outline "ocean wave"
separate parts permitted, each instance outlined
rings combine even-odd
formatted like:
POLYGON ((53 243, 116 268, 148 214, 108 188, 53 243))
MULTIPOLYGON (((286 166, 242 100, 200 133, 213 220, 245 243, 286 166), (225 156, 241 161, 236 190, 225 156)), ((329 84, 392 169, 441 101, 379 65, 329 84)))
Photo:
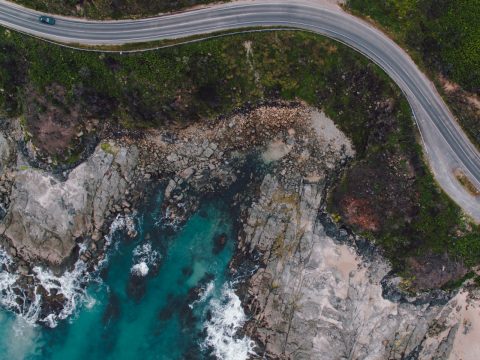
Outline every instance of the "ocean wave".
POLYGON ((18 296, 16 294, 18 275, 10 272, 10 269, 13 264, 13 261, 9 254, 2 248, 0 248, 0 305, 5 308, 17 312, 21 312, 21 308, 20 304, 16 301, 18 296))
POLYGON ((239 331, 243 326, 247 319, 243 309, 239 298, 230 284, 225 284, 222 289, 220 298, 214 298, 210 301, 209 305, 212 315, 205 325, 207 336, 201 347, 210 351, 217 359, 228 360, 245 360, 251 355, 255 354, 254 350, 255 344, 248 336, 239 336, 239 331))
POLYGON ((215 289, 215 280, 211 280, 205 287, 201 289, 201 291, 199 299, 194 301, 190 304, 188 305, 190 309, 192 309, 196 306, 194 305, 205 302, 213 293, 215 289))
POLYGON ((213 292, 215 288, 215 284, 214 280, 211 280, 203 290, 198 302, 204 302, 213 292))
POLYGON ((144 277, 148 275, 149 269, 148 265, 144 262, 143 261, 141 262, 136 264, 132 266, 131 271, 131 273, 137 276, 144 277))
MULTIPOLYGON (((80 305, 93 306, 94 300, 87 292, 86 285, 94 280, 101 281, 95 273, 106 264, 106 258, 96 266, 93 273, 89 271, 87 264, 80 259, 75 263, 73 269, 65 272, 60 276, 53 274, 49 269, 45 269, 39 266, 34 267, 31 274, 25 275, 19 273, 13 260, 5 250, 0 247, 0 306, 17 314, 27 322, 31 324, 41 323, 52 328, 57 326, 59 321, 65 319, 73 314, 80 305)), ((135 231, 135 224, 131 217, 117 216, 111 226, 109 234, 105 237, 108 247, 112 242, 113 234, 119 230, 126 230, 130 232, 135 231)), ((86 251, 86 244, 81 244, 79 253, 86 251)))
POLYGON ((157 251, 152 249, 152 244, 149 242, 142 244, 135 247, 132 253, 132 257, 134 264, 131 269, 131 273, 138 276, 145 276, 149 274, 150 268, 154 268, 158 267, 161 256, 157 251))
MULTIPOLYGON (((34 267, 33 271, 40 286, 45 289, 49 297, 53 295, 63 300, 60 312, 50 312, 37 319, 32 319, 43 323, 52 328, 57 326, 59 320, 63 320, 73 314, 79 304, 88 304, 95 300, 89 296, 86 289, 86 285, 92 280, 92 276, 87 268, 87 264, 81 260, 76 262, 72 271, 67 271, 60 276, 54 275, 50 270, 39 267, 34 267)), ((36 298, 38 298, 38 306, 42 307, 44 300, 38 293, 39 285, 36 288, 36 298)))

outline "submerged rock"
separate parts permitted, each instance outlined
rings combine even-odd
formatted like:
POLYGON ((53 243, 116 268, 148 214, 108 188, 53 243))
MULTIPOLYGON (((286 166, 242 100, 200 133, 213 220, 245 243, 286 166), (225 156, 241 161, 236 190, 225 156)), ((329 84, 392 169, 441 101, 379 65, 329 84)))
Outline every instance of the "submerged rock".
POLYGON ((119 298, 114 292, 110 292, 107 305, 102 317, 102 322, 105 326, 109 324, 114 320, 119 318, 121 313, 120 299, 119 298))
POLYGON ((218 234, 220 235, 216 235, 213 240, 213 244, 212 253, 216 255, 217 255, 224 249, 228 239, 226 234, 218 234))
POLYGON ((137 273, 131 273, 128 281, 126 291, 129 297, 136 302, 140 302, 145 295, 147 290, 147 279, 145 276, 136 274, 137 273))
POLYGON ((183 297, 175 296, 172 294, 168 294, 167 299, 168 300, 166 305, 159 311, 158 317, 160 321, 166 321, 170 319, 172 317, 182 308, 184 301, 185 300, 181 298, 183 297))

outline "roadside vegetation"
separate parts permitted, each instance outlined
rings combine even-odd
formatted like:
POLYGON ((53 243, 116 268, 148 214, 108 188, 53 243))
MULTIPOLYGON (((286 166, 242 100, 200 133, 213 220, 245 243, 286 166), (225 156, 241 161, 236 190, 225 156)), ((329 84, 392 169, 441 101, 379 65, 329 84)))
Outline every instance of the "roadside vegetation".
POLYGON ((462 217, 460 210, 436 185, 425 164, 416 137, 416 130, 409 107, 401 92, 385 73, 361 55, 341 44, 309 33, 289 31, 237 35, 148 52, 125 54, 87 52, 63 48, 0 28, 0 112, 9 117, 21 116, 23 129, 43 157, 61 163, 75 163, 89 139, 98 139, 124 132, 141 136, 142 129, 169 126, 184 126, 192 122, 217 118, 238 108, 252 106, 266 100, 301 100, 324 110, 353 141, 358 155, 334 190, 328 207, 340 222, 373 239, 380 245, 399 271, 407 271, 413 259, 447 255, 450 262, 467 267, 480 262, 480 230, 462 217))
POLYGON ((424 289, 442 286, 464 277, 468 273, 470 268, 480 262, 480 227, 469 221, 454 202, 437 186, 422 157, 422 150, 413 136, 417 131, 416 127, 412 124, 407 103, 402 102, 394 117, 386 114, 377 118, 375 125, 371 123, 367 150, 364 156, 353 162, 340 181, 334 188, 329 199, 328 206, 338 224, 344 224, 381 246, 397 271, 410 278, 414 289, 424 289))
POLYGON ((182 9, 198 5, 203 5, 214 2, 216 0, 178 0, 174 1, 168 0, 95 0, 91 1, 77 0, 12 0, 21 5, 43 12, 62 15, 86 17, 93 19, 112 19, 135 18, 153 16, 162 13, 181 10, 182 9))
POLYGON ((373 20, 394 37, 397 42, 407 49, 415 60, 429 75, 436 82, 438 89, 442 92, 450 107, 472 140, 480 147, 480 28, 479 24, 480 14, 480 1, 476 0, 388 0, 384 1, 372 0, 347 0, 347 6, 354 14, 368 17, 373 20))

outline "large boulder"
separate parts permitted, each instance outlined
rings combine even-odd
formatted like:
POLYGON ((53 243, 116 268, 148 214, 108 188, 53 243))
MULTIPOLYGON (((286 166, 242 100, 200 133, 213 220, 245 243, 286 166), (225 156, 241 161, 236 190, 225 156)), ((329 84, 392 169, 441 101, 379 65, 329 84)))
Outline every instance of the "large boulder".
POLYGON ((124 148, 109 148, 106 152, 99 146, 88 160, 72 170, 66 181, 61 181, 41 170, 30 168, 18 171, 14 181, 11 197, 11 205, 4 222, 5 226, 4 236, 10 239, 19 256, 28 261, 42 261, 52 265, 60 265, 71 255, 77 241, 89 236, 97 229, 102 227, 107 212, 112 205, 122 201, 128 185, 129 178, 137 163, 138 151, 136 147, 124 148))

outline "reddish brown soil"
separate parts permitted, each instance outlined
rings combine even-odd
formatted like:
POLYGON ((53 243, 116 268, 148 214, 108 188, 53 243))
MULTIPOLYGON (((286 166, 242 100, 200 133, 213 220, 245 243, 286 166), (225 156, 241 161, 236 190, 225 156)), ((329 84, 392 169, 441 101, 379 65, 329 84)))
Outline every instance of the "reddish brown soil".
POLYGON ((349 223, 357 226, 364 230, 367 230, 375 232, 379 229, 379 220, 372 207, 367 199, 362 199, 350 197, 345 197, 342 201, 341 206, 344 212, 345 220, 349 223))
POLYGON ((70 145, 76 133, 77 124, 73 122, 67 123, 61 120, 65 119, 65 114, 57 109, 50 109, 48 113, 40 114, 34 117, 30 118, 28 123, 30 132, 32 133, 35 146, 43 152, 53 155, 61 155, 70 145))

